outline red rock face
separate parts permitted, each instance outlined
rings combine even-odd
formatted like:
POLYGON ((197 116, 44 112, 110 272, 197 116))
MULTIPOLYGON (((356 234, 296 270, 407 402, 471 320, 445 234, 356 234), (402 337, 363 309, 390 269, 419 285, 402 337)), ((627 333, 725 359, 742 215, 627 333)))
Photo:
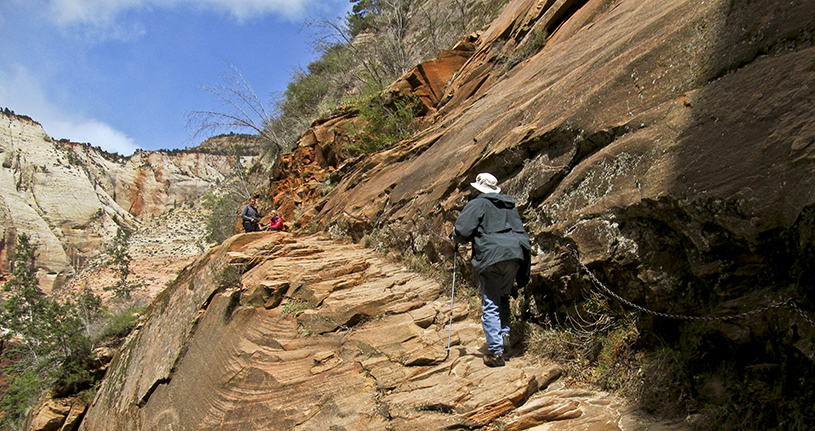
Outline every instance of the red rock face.
POLYGON ((478 41, 477 36, 473 35, 467 41, 457 44, 453 49, 441 51, 436 58, 422 63, 391 85, 389 90, 404 94, 412 94, 419 97, 425 108, 424 112, 435 111, 441 101, 450 80, 461 68, 465 64, 472 54, 478 41))
POLYGON ((329 189, 330 185, 325 183, 328 177, 342 161, 349 157, 349 152, 344 148, 349 139, 343 135, 341 124, 351 121, 354 117, 349 113, 343 113, 312 126, 303 136, 295 149, 291 152, 283 154, 277 160, 269 193, 275 209, 287 222, 297 219, 300 226, 305 226, 316 212, 314 206, 329 189))
MULTIPOLYGON (((332 174, 352 156, 347 146, 351 140, 346 131, 357 129, 359 121, 355 110, 346 110, 330 118, 316 120, 312 126, 300 139, 297 146, 293 151, 281 155, 277 161, 269 194, 276 209, 287 220, 296 220, 300 227, 307 226, 320 209, 323 196, 335 186, 338 176, 331 182, 332 174)), ((396 97, 400 95, 417 95, 424 107, 416 123, 426 127, 434 118, 436 109, 449 81, 467 61, 474 49, 477 38, 473 36, 451 49, 443 51, 434 59, 422 63, 391 85, 387 92, 396 97)))
MULTIPOLYGON (((460 69, 451 73, 463 56, 445 68, 441 56, 409 73, 391 88, 418 94, 434 108, 423 131, 395 147, 364 158, 346 160, 336 148, 341 139, 323 129, 351 119, 316 126, 329 141, 303 140, 303 152, 332 145, 339 183, 326 198, 300 192, 302 204, 319 210, 312 220, 328 224, 347 218, 342 210, 366 218, 381 217, 414 231, 418 220, 429 221, 437 232, 446 231, 469 190, 467 185, 478 172, 490 171, 502 180, 504 191, 516 197, 533 235, 575 245, 589 262, 644 262, 635 247, 664 247, 637 235, 665 236, 650 223, 664 224, 680 242, 688 240, 692 252, 706 254, 728 242, 739 243, 738 260, 750 261, 767 234, 792 228, 814 201, 809 149, 815 138, 809 111, 812 106, 812 53, 807 31, 812 25, 812 1, 797 1, 782 9, 770 1, 760 5, 720 2, 690 2, 577 1, 515 2, 482 34, 460 69), (535 31, 547 31, 546 45, 529 52, 535 31), (424 80, 430 70, 442 70, 453 79, 441 90, 444 78, 424 80)), ((720 280, 701 263, 689 261, 676 281, 688 275, 716 285, 720 280)), ((278 177, 290 182, 300 174, 282 165, 278 177)), ((302 178, 318 178, 319 163, 302 178)), ((714 252, 710 260, 723 259, 714 252)))
MULTIPOLYGON (((440 264, 449 263, 450 248, 443 239, 470 192, 469 184, 479 172, 492 172, 518 203, 535 246, 533 281, 523 294, 536 302, 529 319, 566 316, 583 297, 596 290, 582 264, 620 296, 656 312, 701 316, 731 316, 791 297, 806 305, 813 304, 815 213, 812 163, 815 54, 811 39, 815 6, 813 0, 765 1, 515 0, 448 68, 440 58, 407 74, 391 90, 416 92, 427 108, 420 133, 392 148, 353 159, 345 151, 342 125, 355 122, 353 110, 316 122, 293 153, 281 156, 270 195, 287 220, 349 232, 358 240, 375 226, 386 232, 378 237, 394 250, 413 250, 440 264)), ((446 426, 476 428, 517 407, 519 417, 507 429, 525 429, 539 420, 564 420, 550 429, 594 429, 625 421, 611 400, 584 402, 575 392, 545 393, 546 401, 529 403, 529 396, 549 381, 546 370, 522 360, 499 372, 487 370, 478 360, 479 328, 470 320, 456 320, 452 372, 444 369, 443 335, 432 322, 446 321, 443 290, 434 282, 393 267, 368 250, 351 250, 319 237, 290 240, 283 233, 238 235, 181 273, 175 285, 159 296, 146 325, 129 339, 83 423, 83 429, 164 429, 193 426, 208 429, 329 429, 437 429, 446 426), (247 269, 236 285, 215 285, 210 281, 231 266, 247 269), (282 288, 289 299, 275 306, 282 288)), ((691 359, 701 401, 719 403, 742 396, 715 378, 734 371, 756 379, 755 369, 786 369, 812 376, 811 326, 801 313, 783 307, 737 321, 692 325, 643 314, 639 322, 644 344, 652 334, 691 359)), ((808 380, 779 373, 766 382, 785 381, 784 391, 807 390, 808 380)), ((464 306, 453 317, 471 312, 464 306)))
MULTIPOLYGON (((445 236, 470 192, 469 184, 479 172, 491 172, 501 180, 504 191, 516 198, 537 248, 530 296, 538 296, 539 313, 567 314, 571 304, 594 289, 570 250, 624 297, 657 312, 697 316, 734 315, 791 298, 808 305, 815 302, 810 286, 815 282, 813 237, 815 193, 811 146, 815 143, 812 30, 815 25, 815 2, 648 1, 557 1, 511 1, 497 20, 480 35, 464 63, 441 90, 421 81, 431 67, 418 67, 392 88, 416 92, 428 106, 437 101, 422 120, 423 130, 397 146, 363 158, 343 160, 332 177, 340 180, 327 196, 314 202, 310 222, 320 225, 346 224, 358 240, 373 226, 393 226, 384 237, 393 249, 421 251, 432 260, 442 257, 446 244, 435 235, 445 236), (543 31, 547 35, 544 47, 534 41, 543 31)), ((704 336, 727 340, 711 350, 709 362, 698 366, 716 368, 716 362, 746 364, 737 352, 748 337, 714 325, 703 330, 704 336)), ((752 345, 764 361, 776 363, 783 357, 808 358, 812 353, 797 346, 806 335, 784 333, 770 338, 788 347, 775 349, 758 340, 752 345)), ((813 327, 795 310, 774 315, 812 335, 813 327)), ((754 337, 768 329, 765 317, 746 318, 754 337)), ((661 322, 643 318, 643 331, 657 330, 661 322)))

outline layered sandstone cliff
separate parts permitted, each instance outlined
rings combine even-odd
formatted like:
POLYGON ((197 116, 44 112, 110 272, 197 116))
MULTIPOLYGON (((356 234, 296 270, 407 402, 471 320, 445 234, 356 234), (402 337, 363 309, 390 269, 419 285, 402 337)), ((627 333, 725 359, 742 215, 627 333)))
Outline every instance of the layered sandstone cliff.
MULTIPOLYGON (((442 94, 422 122, 428 127, 395 147, 363 158, 341 159, 328 168, 332 192, 311 202, 308 224, 345 227, 356 239, 376 231, 393 249, 418 251, 433 261, 443 261, 445 242, 437 236, 450 231, 476 173, 490 171, 502 180, 503 190, 517 199, 536 248, 533 282, 525 294, 536 299, 530 317, 562 319, 574 313, 573 305, 592 292, 602 292, 618 309, 637 312, 644 345, 665 345, 687 359, 698 399, 728 409, 749 396, 745 385, 723 384, 720 376, 734 372, 746 379, 759 364, 774 364, 755 386, 769 388, 779 380, 787 382, 779 401, 806 389, 792 375, 812 373, 815 352, 812 348, 815 275, 813 237, 815 123, 813 119, 815 2, 810 0, 749 2, 743 1, 517 0, 476 40, 465 64, 438 84, 433 93, 442 94), (606 294, 597 282, 644 309, 638 310, 606 294), (598 278, 590 279, 582 263, 598 278)), ((400 91, 426 93, 420 67, 396 86, 400 91)), ((332 142, 342 142, 343 123, 315 125, 332 142)), ((303 140, 297 151, 315 153, 331 147, 324 142, 303 140)), ((307 174, 319 179, 320 170, 314 164, 307 174)), ((773 404, 774 414, 784 410, 784 401, 773 404)))
POLYGON ((71 274, 102 249, 115 235, 119 227, 133 229, 143 220, 156 216, 175 206, 199 199, 210 187, 232 173, 235 158, 230 156, 194 153, 138 152, 129 157, 110 154, 88 145, 54 140, 47 136, 39 124, 28 118, 2 112, 0 120, 0 214, 2 221, 0 225, 0 270, 7 271, 8 260, 17 234, 27 233, 38 246, 38 265, 42 270, 41 278, 45 288, 71 274))
POLYGON ((145 323, 131 334, 112 365, 79 429, 92 430, 364 430, 472 429, 496 424, 497 417, 507 430, 523 430, 547 422, 547 429, 627 429, 680 430, 685 428, 651 419, 613 395, 571 388, 558 366, 527 357, 511 358, 507 367, 491 369, 483 365, 484 339, 471 302, 465 300, 450 307, 449 287, 387 261, 372 250, 319 235, 297 238, 284 233, 237 234, 187 267, 147 311, 145 323))
MULTIPOLYGON (((343 153, 344 127, 357 121, 353 109, 316 122, 292 154, 283 155, 270 193, 276 207, 288 205, 286 218, 361 238, 374 236, 392 250, 417 253, 448 270, 452 251, 443 238, 465 201, 475 174, 488 170, 503 180, 502 188, 518 200, 536 247, 532 282, 524 294, 535 300, 527 319, 557 319, 574 313, 574 303, 605 285, 641 309, 607 298, 617 310, 635 311, 642 344, 663 348, 687 360, 687 396, 731 415, 750 401, 752 387, 766 387, 760 419, 782 423, 795 396, 812 405, 809 378, 815 374, 811 323, 815 217, 812 161, 815 4, 813 0, 763 1, 513 0, 495 22, 453 57, 459 65, 448 68, 425 64, 392 87, 393 92, 416 92, 428 107, 421 132, 390 149, 354 159, 343 153), (792 297, 799 308, 766 307, 792 297)), ((483 369, 477 325, 454 314, 452 356, 445 362, 446 287, 404 271, 371 252, 350 246, 345 250, 321 237, 292 240, 284 234, 238 235, 187 268, 151 308, 146 324, 129 338, 83 421, 82 429, 448 429, 504 426, 524 430, 540 423, 513 421, 549 405, 559 414, 539 417, 552 422, 537 429, 650 429, 608 399, 582 403, 574 393, 537 393, 548 381, 544 367, 525 358, 500 371, 483 369)))

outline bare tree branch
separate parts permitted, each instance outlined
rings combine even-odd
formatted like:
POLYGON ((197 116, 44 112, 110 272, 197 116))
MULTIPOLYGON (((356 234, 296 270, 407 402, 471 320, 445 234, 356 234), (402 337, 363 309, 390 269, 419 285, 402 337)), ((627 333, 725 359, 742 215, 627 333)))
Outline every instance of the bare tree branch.
POLYGON ((188 114, 188 126, 194 127, 194 137, 199 137, 204 134, 217 133, 232 129, 251 129, 272 145, 279 151, 281 146, 268 131, 268 127, 273 118, 242 73, 235 66, 231 64, 232 74, 222 75, 223 84, 215 86, 206 85, 200 88, 205 91, 210 93, 222 102, 224 110, 209 110, 193 111, 188 114))
POLYGON ((311 27, 321 28, 327 31, 318 36, 317 45, 328 46, 338 43, 342 43, 348 49, 351 54, 362 66, 370 77, 376 88, 380 90, 384 88, 385 78, 381 75, 379 64, 376 58, 363 51, 364 44, 356 41, 360 38, 355 38, 350 32, 346 24, 342 24, 326 19, 320 19, 311 21, 311 27))

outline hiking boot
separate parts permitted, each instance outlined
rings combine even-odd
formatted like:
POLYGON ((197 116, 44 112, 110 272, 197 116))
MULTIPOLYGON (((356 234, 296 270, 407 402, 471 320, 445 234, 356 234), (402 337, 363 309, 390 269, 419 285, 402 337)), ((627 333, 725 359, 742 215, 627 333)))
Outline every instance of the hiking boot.
POLYGON ((501 367, 505 365, 505 362, 501 354, 497 355, 490 353, 484 356, 484 362, 486 366, 491 367, 501 367))
POLYGON ((509 361, 510 355, 509 350, 510 352, 510 346, 509 335, 508 333, 504 333, 503 335, 502 333, 503 349, 503 358, 505 361, 509 361))

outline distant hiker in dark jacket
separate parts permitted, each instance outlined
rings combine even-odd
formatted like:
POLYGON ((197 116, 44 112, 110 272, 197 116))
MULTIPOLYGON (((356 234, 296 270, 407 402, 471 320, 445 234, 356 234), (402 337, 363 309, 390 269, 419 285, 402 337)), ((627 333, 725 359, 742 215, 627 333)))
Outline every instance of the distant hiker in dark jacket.
POLYGON ((509 348, 510 314, 509 296, 515 280, 521 288, 525 286, 529 279, 531 245, 512 197, 501 194, 495 177, 488 173, 481 173, 471 185, 482 193, 468 203, 457 218, 452 236, 456 243, 473 242, 472 257, 473 269, 478 276, 482 305, 482 326, 486 337, 489 353, 484 359, 486 365, 491 367, 504 366, 504 353, 509 348))
POLYGON ((256 198, 251 198, 248 204, 244 206, 240 214, 242 219, 243 226, 246 233, 259 231, 258 221, 260 220, 260 216, 256 208, 256 198))

